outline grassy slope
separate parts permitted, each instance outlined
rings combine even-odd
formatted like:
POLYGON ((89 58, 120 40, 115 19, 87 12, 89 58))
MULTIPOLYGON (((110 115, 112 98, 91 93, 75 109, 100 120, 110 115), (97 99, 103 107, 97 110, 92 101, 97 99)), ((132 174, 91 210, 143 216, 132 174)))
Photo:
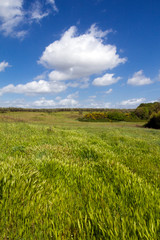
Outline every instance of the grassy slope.
POLYGON ((160 131, 132 127, 131 123, 126 126, 123 122, 119 124, 93 123, 79 123, 74 120, 75 113, 70 114, 66 113, 49 114, 34 113, 26 114, 12 113, 7 120, 12 122, 18 119, 29 122, 40 122, 41 124, 16 123, 0 122, 0 235, 0 239, 22 239, 27 240, 34 239, 90 239, 94 240, 101 239, 160 239, 160 195, 159 191, 160 183, 160 131), (49 126, 42 124, 46 122, 49 126))

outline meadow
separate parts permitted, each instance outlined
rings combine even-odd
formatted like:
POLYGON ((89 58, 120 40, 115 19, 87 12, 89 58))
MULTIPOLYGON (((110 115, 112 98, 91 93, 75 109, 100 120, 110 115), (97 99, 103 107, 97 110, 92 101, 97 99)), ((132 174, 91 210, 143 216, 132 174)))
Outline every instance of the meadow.
POLYGON ((160 131, 141 127, 145 122, 81 122, 77 120, 79 112, 71 112, 56 112, 52 113, 34 112, 12 112, 0 113, 0 230, 0 240, 73 240, 140 240, 160 240, 160 131))

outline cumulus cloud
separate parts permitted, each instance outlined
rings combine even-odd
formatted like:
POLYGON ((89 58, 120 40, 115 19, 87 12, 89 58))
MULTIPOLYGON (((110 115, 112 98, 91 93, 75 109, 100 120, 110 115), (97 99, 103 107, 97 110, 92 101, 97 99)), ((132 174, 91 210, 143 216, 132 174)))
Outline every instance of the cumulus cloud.
POLYGON ((37 100, 33 102, 33 106, 38 107, 55 107, 56 105, 55 101, 53 100, 48 100, 43 97, 44 98, 42 98, 39 100, 37 100))
POLYGON ((0 104, 1 107, 12 107, 29 108, 64 108, 70 108, 79 107, 79 105, 78 101, 73 98, 76 97, 76 92, 72 97, 69 95, 65 98, 63 99, 59 97, 56 97, 55 100, 51 99, 47 99, 44 97, 43 97, 32 102, 27 102, 23 99, 16 99, 12 101, 8 100, 9 101, 1 101, 0 104))
POLYGON ((72 75, 74 74, 68 72, 68 73, 56 71, 52 71, 49 75, 49 79, 55 81, 56 80, 57 81, 61 81, 68 80, 76 78, 77 77, 72 75))
POLYGON ((120 103, 120 105, 125 106, 135 106, 145 102, 147 100, 144 98, 137 98, 139 99, 134 98, 136 99, 131 99, 125 100, 120 103))
POLYGON ((22 38, 27 34, 27 30, 23 29, 24 25, 25 24, 30 23, 34 21, 39 21, 50 14, 50 8, 46 9, 46 5, 49 4, 51 8, 57 11, 57 9, 54 0, 47 0, 43 2, 43 4, 38 0, 34 2, 35 3, 29 5, 29 9, 24 9, 24 6, 25 0, 1 0, 0 3, 0 31, 4 33, 4 35, 9 36, 20 38, 22 38))
POLYGON ((1 100, 0 102, 0 106, 3 107, 12 107, 25 108, 29 108, 32 106, 28 103, 24 101, 26 100, 22 99, 16 99, 14 100, 9 100, 5 101, 1 100))
POLYGON ((63 107, 67 107, 69 108, 72 107, 70 108, 74 107, 78 107, 78 101, 74 100, 76 99, 67 98, 65 99, 60 100, 59 105, 59 106, 63 107))
POLYGON ((78 107, 79 104, 77 100, 75 100, 76 97, 77 99, 79 94, 80 93, 76 92, 72 94, 70 94, 64 99, 60 99, 59 103, 58 101, 58 106, 61 107, 78 107))
POLYGON ((54 82, 50 82, 43 80, 38 80, 40 81, 35 81, 29 82, 25 84, 19 84, 15 86, 12 84, 10 84, 0 89, 0 95, 2 95, 6 93, 14 93, 21 94, 32 95, 46 93, 58 93, 63 91, 66 89, 66 85, 64 83, 54 82))
POLYGON ((110 74, 108 73, 104 75, 101 77, 99 77, 95 79, 94 78, 93 85, 98 86, 104 86, 111 85, 117 82, 122 78, 118 77, 114 77, 114 74, 110 74))
POLYGON ((74 26, 70 27, 62 36, 60 39, 54 42, 47 47, 46 48, 38 62, 47 68, 52 69, 52 71, 49 75, 50 80, 59 81, 71 80, 80 79, 84 78, 89 77, 94 74, 98 74, 110 69, 114 68, 120 64, 126 62, 126 58, 121 58, 117 53, 116 46, 104 43, 104 39, 110 31, 102 31, 98 29, 95 25, 92 25, 90 29, 84 34, 80 35, 77 34, 77 28, 74 26))
POLYGON ((75 94, 69 95, 65 98, 64 99, 58 98, 56 98, 56 101, 52 100, 48 100, 45 98, 44 97, 40 99, 33 102, 32 105, 35 107, 42 108, 40 107, 55 108, 53 107, 60 108, 69 108, 78 107, 79 105, 78 101, 73 98, 78 96, 76 94, 75 92, 75 94))
POLYGON ((4 61, 0 63, 0 72, 1 72, 5 70, 5 68, 9 67, 9 63, 4 61))
POLYGON ((86 99, 81 107, 88 108, 109 108, 111 107, 111 103, 109 102, 102 101, 95 95, 91 96, 89 96, 87 100, 86 99))
POLYGON ((146 75, 143 74, 143 70, 141 70, 133 74, 133 77, 128 79, 127 83, 131 85, 138 86, 147 85, 152 83, 151 79, 144 76, 146 75))

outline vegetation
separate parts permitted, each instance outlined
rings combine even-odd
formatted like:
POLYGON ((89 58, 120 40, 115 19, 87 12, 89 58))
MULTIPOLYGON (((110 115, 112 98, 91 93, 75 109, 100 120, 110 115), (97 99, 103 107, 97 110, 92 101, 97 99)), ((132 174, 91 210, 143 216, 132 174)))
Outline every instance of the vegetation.
POLYGON ((92 240, 121 239, 152 239, 156 240, 160 239, 160 194, 159 190, 160 184, 160 142, 158 130, 135 127, 134 123, 96 123, 80 122, 76 120, 79 113, 37 113, 17 112, 15 113, 1 113, 0 118, 0 207, 0 240, 18 240, 22 239, 27 240, 55 239, 59 240, 82 239, 92 240))
MULTIPOLYGON (((37 109, 31 108, 18 108, 11 107, 7 108, 0 108, 0 113, 13 112, 43 112, 47 113, 62 112, 70 112, 75 111, 73 112, 77 111, 81 114, 80 115, 84 112, 91 112, 95 111, 95 109, 95 108, 56 108, 50 109, 50 108, 48 109, 44 108, 46 109, 39 108, 41 109, 35 108, 37 109)), ((99 108, 97 109, 96 109, 97 113, 98 112, 113 111, 114 109, 99 108)), ((134 110, 128 109, 121 109, 122 112, 129 112, 134 110)))
POLYGON ((83 117, 79 118, 80 121, 100 121, 104 122, 125 121, 141 121, 141 119, 140 119, 136 116, 134 112, 125 112, 118 110, 112 110, 114 111, 102 112, 94 112, 85 114, 83 117))
POLYGON ((147 124, 145 124, 145 127, 151 128, 160 129, 160 110, 157 114, 155 113, 152 114, 147 124))
POLYGON ((135 111, 135 113, 138 118, 146 120, 150 118, 149 117, 154 113, 158 113, 156 112, 160 111, 160 102, 156 102, 152 103, 143 103, 139 105, 135 111))
POLYGON ((108 122, 115 121, 128 121, 126 122, 133 121, 131 122, 135 121, 148 120, 150 116, 154 113, 158 113, 156 112, 160 111, 160 102, 155 102, 153 103, 148 103, 144 104, 144 103, 139 105, 135 110, 127 110, 121 109, 123 110, 117 109, 109 109, 111 110, 106 109, 105 111, 103 110, 100 112, 95 112, 93 111, 84 115, 84 116, 78 119, 81 121, 106 121, 104 122, 110 121, 108 122))

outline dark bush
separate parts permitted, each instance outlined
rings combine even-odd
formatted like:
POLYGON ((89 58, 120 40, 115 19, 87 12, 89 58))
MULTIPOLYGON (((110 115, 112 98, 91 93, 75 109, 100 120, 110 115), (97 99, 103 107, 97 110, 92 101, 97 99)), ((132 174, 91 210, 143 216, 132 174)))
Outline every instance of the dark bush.
POLYGON ((147 124, 145 124, 145 127, 157 129, 160 129, 160 111, 157 113, 152 114, 147 124))

